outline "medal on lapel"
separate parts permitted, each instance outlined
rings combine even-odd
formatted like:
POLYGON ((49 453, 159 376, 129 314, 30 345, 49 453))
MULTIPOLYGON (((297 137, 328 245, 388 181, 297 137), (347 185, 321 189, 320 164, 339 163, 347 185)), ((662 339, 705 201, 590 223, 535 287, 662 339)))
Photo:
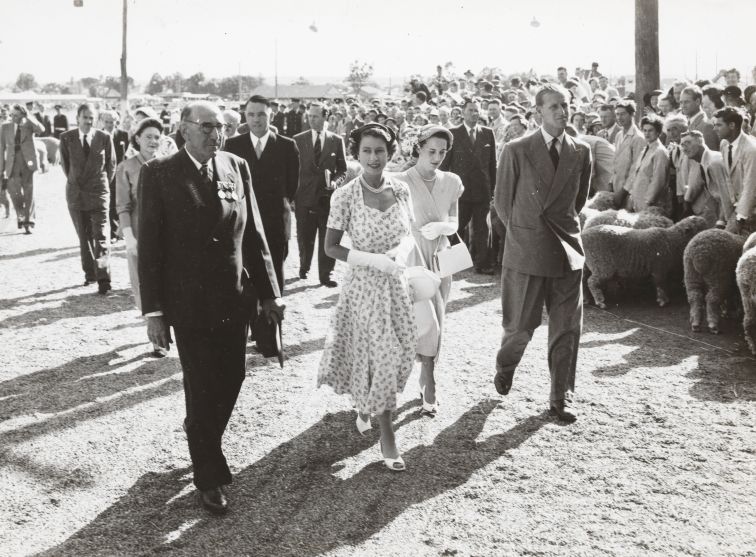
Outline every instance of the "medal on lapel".
POLYGON ((217 194, 220 199, 224 199, 228 201, 234 201, 238 200, 238 195, 236 192, 236 187, 234 181, 217 181, 217 194))

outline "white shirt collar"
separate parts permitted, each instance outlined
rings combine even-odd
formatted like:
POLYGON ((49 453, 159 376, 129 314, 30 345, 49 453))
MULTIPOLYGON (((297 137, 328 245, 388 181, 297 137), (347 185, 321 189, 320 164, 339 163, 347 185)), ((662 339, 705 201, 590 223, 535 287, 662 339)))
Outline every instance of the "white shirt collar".
MULTIPOLYGON (((184 150, 196 168, 199 173, 202 164, 193 157, 188 150, 184 146, 184 150)), ((206 162, 208 170, 208 175, 212 180, 213 174, 213 168, 212 159, 210 159, 206 162)))
POLYGON ((86 134, 85 134, 80 130, 82 129, 78 129, 80 142, 83 144, 84 138, 86 136, 88 143, 91 145, 95 130, 95 128, 93 128, 86 134))
MULTIPOLYGON (((541 126, 541 132, 547 148, 550 148, 552 140, 556 138, 550 134, 541 126)), ((565 132, 563 131, 557 138, 556 136, 557 141, 558 149, 561 149, 564 140, 565 132)))
POLYGON ((321 137, 321 147, 322 147, 324 139, 325 139, 325 130, 324 130, 320 132, 316 132, 316 130, 312 129, 311 130, 311 134, 313 147, 315 143, 317 138, 317 134, 320 133, 321 137))
POLYGON ((264 150, 267 144, 267 142, 270 136, 270 129, 269 127, 265 134, 259 138, 250 131, 250 137, 253 147, 256 147, 258 140, 261 144, 261 149, 264 150))
POLYGON ((469 136, 471 132, 471 130, 475 130, 476 135, 479 131, 477 123, 473 128, 472 128, 468 126, 464 121, 463 123, 464 125, 469 136))
POLYGON ((739 147, 743 140, 744 133, 741 130, 737 138, 734 142, 728 142, 733 148, 733 154, 737 151, 739 147))

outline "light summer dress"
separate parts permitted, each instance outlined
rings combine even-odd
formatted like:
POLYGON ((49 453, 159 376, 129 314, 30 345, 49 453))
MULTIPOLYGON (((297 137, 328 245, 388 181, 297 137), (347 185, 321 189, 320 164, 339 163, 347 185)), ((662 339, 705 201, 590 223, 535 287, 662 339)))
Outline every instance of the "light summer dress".
MULTIPOLYGON (((317 386, 328 385, 338 394, 350 394, 360 414, 377 414, 396 408, 397 393, 402 392, 413 369, 417 337, 413 306, 402 278, 388 274, 366 266, 349 266, 326 338, 325 347, 319 368, 317 386)), ((353 248, 364 252, 384 253, 398 246, 410 233, 409 191, 406 185, 385 178, 398 201, 384 212, 365 205, 360 177, 333 192, 327 227, 344 231, 349 237, 353 248)))

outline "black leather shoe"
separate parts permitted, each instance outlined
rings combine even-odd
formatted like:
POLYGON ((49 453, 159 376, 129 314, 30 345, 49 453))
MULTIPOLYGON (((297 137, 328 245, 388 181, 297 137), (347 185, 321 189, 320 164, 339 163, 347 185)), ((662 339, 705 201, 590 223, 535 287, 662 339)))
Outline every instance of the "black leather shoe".
POLYGON ((494 378, 494 384, 497 392, 502 395, 507 395, 511 388, 513 379, 514 370, 509 372, 505 372, 501 370, 497 370, 497 372, 494 378))
POLYGON ((299 274, 299 278, 303 280, 306 279, 307 279, 307 271, 301 270, 300 268, 299 274))
POLYGON ((216 487, 204 490, 200 490, 200 499, 203 507, 211 513, 217 515, 225 515, 229 510, 227 498, 220 487, 216 487))
POLYGON ((25 233, 26 234, 28 235, 32 233, 28 224, 27 224, 24 225, 25 233))
POLYGON ((492 275, 494 274, 494 270, 492 268, 488 267, 476 267, 475 270, 476 273, 486 275, 492 275))
POLYGON ((108 280, 98 280, 98 293, 102 295, 108 294, 106 293, 111 290, 111 282, 108 280))
POLYGON ((320 283, 321 285, 326 287, 329 288, 334 288, 338 286, 338 283, 330 279, 325 279, 327 280, 321 280, 320 283))
POLYGON ((556 415, 560 421, 563 421, 568 423, 572 423, 576 421, 577 417, 576 413, 571 401, 565 400, 558 400, 550 403, 550 412, 556 415))
POLYGON ((85 282, 84 280, 83 286, 88 286, 96 282, 94 279, 90 279, 85 277, 85 282))

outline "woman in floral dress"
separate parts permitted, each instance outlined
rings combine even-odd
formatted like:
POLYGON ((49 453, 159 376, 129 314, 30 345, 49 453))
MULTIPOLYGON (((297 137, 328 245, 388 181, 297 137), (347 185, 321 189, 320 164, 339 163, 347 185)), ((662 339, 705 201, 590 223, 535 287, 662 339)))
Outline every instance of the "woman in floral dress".
MULTIPOLYGON (((423 256, 422 260, 415 255, 408 260, 407 265, 424 264, 433 271, 434 253, 449 246, 447 236, 457 232, 458 200, 464 190, 462 182, 456 174, 438 170, 453 142, 453 135, 445 126, 429 124, 420 129, 413 148, 413 155, 417 160, 417 164, 405 172, 395 175, 393 181, 407 184, 411 195, 413 211, 412 229, 415 240, 423 256)), ((419 338, 416 353, 421 363, 420 388, 422 402, 422 413, 433 416, 437 411, 434 369, 439 355, 446 307, 451 287, 451 276, 442 278, 440 287, 434 298, 428 302, 432 326, 424 328, 419 338)))
POLYGON ((361 433, 370 428, 370 414, 376 415, 380 428, 380 445, 385 464, 393 471, 405 470, 405 466, 395 441, 391 412, 397 408, 397 393, 402 392, 413 367, 417 337, 413 306, 402 276, 403 267, 394 260, 399 244, 410 236, 411 212, 408 187, 383 175, 383 171, 396 146, 395 134, 388 127, 375 123, 371 123, 351 132, 350 151, 363 167, 363 173, 346 185, 336 190, 332 197, 325 243, 326 254, 350 265, 332 320, 318 374, 318 386, 329 385, 339 394, 351 394, 358 411, 356 426, 361 433), (351 249, 340 245, 344 231, 350 237, 351 249))

